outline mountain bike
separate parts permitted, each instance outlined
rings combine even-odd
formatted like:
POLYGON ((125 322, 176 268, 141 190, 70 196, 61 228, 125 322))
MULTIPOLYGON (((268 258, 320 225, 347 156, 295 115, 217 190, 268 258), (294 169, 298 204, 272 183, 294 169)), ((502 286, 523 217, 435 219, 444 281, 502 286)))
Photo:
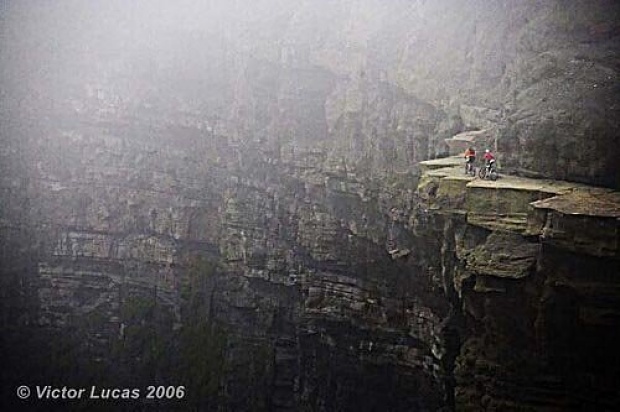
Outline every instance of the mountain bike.
POLYGON ((466 161, 465 166, 465 173, 467 174, 475 177, 476 173, 476 169, 473 162, 466 161))
POLYGON ((495 160, 493 159, 488 162, 485 167, 480 168, 479 172, 478 174, 481 179, 485 179, 488 178, 493 181, 497 180, 498 175, 497 173, 495 160))

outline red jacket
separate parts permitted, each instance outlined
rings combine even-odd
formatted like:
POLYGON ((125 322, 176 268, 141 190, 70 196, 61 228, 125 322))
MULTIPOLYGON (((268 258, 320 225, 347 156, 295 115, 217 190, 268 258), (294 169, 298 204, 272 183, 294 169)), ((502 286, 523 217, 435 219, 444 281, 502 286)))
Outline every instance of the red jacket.
POLYGON ((495 159, 494 155, 490 152, 487 152, 485 153, 483 158, 488 161, 493 160, 495 159))

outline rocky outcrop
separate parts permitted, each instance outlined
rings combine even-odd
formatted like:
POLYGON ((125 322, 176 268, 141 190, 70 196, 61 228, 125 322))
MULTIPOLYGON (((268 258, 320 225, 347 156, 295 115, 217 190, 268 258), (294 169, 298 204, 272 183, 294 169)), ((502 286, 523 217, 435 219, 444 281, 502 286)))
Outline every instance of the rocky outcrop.
MULTIPOLYGON (((434 207, 428 213, 445 215, 454 222, 443 234, 443 244, 453 246, 451 259, 437 256, 451 284, 453 304, 460 306, 464 319, 459 331, 463 344, 458 348, 454 366, 456 406, 460 410, 572 410, 585 408, 608 409, 619 403, 618 393, 612 388, 618 378, 611 370, 618 364, 618 356, 608 353, 602 367, 593 367, 592 360, 600 355, 599 349, 619 340, 618 336, 609 329, 617 327, 617 280, 614 275, 620 267, 616 247, 618 239, 617 229, 618 193, 581 185, 504 176, 497 181, 463 181, 456 191, 446 190, 462 167, 428 170, 421 180, 420 191, 428 193, 424 182, 432 181, 438 190, 432 191, 428 200, 434 207), (480 208, 484 208, 483 220, 480 216, 480 208), (587 382, 577 376, 589 376, 587 382)), ((439 162, 431 161, 422 165, 428 168, 439 162)))
POLYGON ((618 242, 618 220, 620 216, 618 192, 614 192, 602 190, 580 190, 533 203, 533 216, 528 221, 528 233, 540 235, 546 242, 555 244, 563 249, 595 256, 604 256, 613 257, 619 255, 618 242))

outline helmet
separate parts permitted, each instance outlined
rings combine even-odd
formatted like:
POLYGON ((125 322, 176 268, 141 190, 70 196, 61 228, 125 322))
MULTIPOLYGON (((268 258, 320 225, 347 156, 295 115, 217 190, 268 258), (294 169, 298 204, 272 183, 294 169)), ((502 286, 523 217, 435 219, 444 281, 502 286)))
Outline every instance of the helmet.
POLYGON ((490 151, 491 150, 487 149, 486 148, 485 153, 489 153, 490 151))

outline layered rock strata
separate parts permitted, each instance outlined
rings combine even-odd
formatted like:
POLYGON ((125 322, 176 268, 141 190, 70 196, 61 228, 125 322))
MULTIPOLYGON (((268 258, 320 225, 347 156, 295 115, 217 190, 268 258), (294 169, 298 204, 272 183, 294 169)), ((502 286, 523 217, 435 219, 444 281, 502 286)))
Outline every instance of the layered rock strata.
POLYGON ((485 130, 484 143, 497 151, 501 166, 515 174, 618 188, 618 3, 607 1, 508 2, 504 1, 366 2, 259 2, 183 12, 132 4, 128 11, 114 2, 53 5, 11 2, 2 5, 0 192, 2 364, 3 399, 15 400, 12 388, 41 375, 53 384, 191 384, 188 402, 197 409, 423 410, 455 405, 468 409, 608 408, 616 405, 617 218, 614 194, 566 183, 504 177, 497 183, 479 182, 463 175, 457 158, 418 163, 448 152, 445 140, 458 132, 485 130), (163 22, 181 15, 180 24, 172 29, 163 22), (143 30, 141 18, 148 15, 154 24, 143 30), (585 211, 580 203, 599 206, 585 211))
MULTIPOLYGON (((616 372, 620 359, 609 351, 602 360, 602 349, 618 343, 617 327, 619 302, 617 296, 620 263, 618 251, 618 192, 564 182, 517 178, 503 176, 496 182, 457 178, 463 167, 429 170, 422 178, 419 189, 433 206, 428 213, 449 216, 443 241, 452 256, 436 258, 456 262, 444 266, 453 294, 454 304, 460 306, 464 318, 459 331, 462 343, 456 356, 454 369, 456 406, 460 410, 540 410, 611 409, 619 403, 616 372), (463 182, 455 188, 453 180, 463 182), (436 190, 428 190, 428 185, 435 185, 436 190), (596 365, 592 363, 595 358, 602 363, 596 365)), ((421 166, 429 169, 439 162, 431 161, 421 166)))

